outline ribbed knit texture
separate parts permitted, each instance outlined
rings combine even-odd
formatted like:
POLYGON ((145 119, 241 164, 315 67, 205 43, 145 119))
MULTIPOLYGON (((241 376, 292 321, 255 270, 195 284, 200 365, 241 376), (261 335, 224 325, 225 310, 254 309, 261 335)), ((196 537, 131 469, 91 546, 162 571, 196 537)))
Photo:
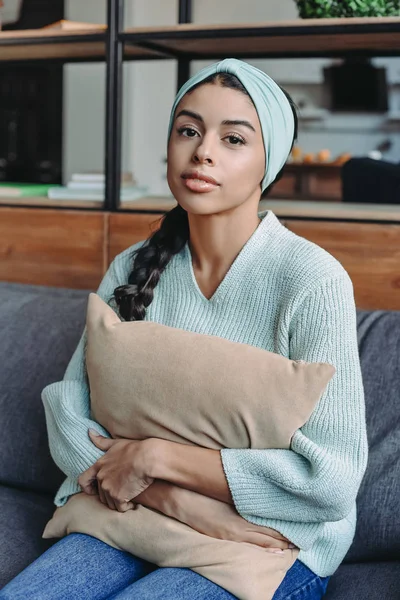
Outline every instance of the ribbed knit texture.
MULTIPOLYGON (((260 213, 262 221, 242 249, 211 299, 205 298, 196 282, 188 243, 168 264, 154 291, 154 298, 147 310, 146 320, 200 333, 215 335, 269 350, 293 359, 334 364, 336 370, 310 419, 293 437, 290 449, 222 449, 221 456, 224 470, 237 511, 248 521, 276 529, 300 548, 299 559, 319 576, 331 575, 339 566, 352 542, 356 520, 356 496, 366 467, 368 451, 366 432, 364 394, 357 341, 356 312, 352 282, 346 271, 334 257, 315 244, 291 232, 282 225, 272 211, 260 213)), ((56 494, 55 505, 62 506, 70 495, 80 491, 76 478, 104 454, 88 439, 88 428, 93 427, 106 436, 106 431, 90 418, 90 399, 84 359, 85 331, 62 380, 46 387, 42 392, 52 458, 67 477, 56 494)), ((105 301, 109 301, 115 288, 126 283, 132 266, 131 251, 144 243, 140 242, 115 257, 97 292, 105 301)))

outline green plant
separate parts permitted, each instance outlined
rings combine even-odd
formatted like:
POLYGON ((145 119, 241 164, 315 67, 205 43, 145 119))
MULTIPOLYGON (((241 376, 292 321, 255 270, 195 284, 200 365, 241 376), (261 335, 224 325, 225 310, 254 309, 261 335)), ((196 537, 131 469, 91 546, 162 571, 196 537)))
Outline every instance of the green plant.
POLYGON ((298 7, 300 18, 324 18, 347 17, 371 17, 400 16, 400 0, 295 0, 298 7))

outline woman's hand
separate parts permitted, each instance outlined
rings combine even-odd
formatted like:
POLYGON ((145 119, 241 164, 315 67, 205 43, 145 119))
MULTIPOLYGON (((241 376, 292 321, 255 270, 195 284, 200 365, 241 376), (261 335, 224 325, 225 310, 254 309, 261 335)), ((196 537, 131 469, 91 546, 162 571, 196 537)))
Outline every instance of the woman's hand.
POLYGON ((288 539, 274 529, 249 523, 239 515, 234 506, 169 483, 156 480, 152 486, 144 492, 138 500, 140 504, 156 509, 188 525, 193 529, 208 536, 220 539, 241 542, 248 542, 262 547, 272 552, 279 551, 295 547, 288 539))
POLYGON ((91 440, 97 447, 106 452, 95 464, 80 475, 78 482, 84 493, 91 495, 98 494, 101 502, 112 509, 124 512, 135 507, 133 500, 153 483, 154 479, 149 476, 152 454, 152 447, 151 440, 145 440, 141 441, 124 439, 110 439, 100 435, 92 433, 93 430, 89 430, 89 436, 91 440))
POLYGON ((201 496, 201 500, 196 506, 197 510, 197 514, 194 522, 191 526, 202 533, 215 538, 240 542, 248 542, 262 547, 271 551, 279 551, 294 547, 289 540, 275 530, 270 528, 253 524, 242 518, 233 506, 217 500, 209 498, 205 496, 201 496), (208 507, 208 500, 211 500, 213 504, 208 507))

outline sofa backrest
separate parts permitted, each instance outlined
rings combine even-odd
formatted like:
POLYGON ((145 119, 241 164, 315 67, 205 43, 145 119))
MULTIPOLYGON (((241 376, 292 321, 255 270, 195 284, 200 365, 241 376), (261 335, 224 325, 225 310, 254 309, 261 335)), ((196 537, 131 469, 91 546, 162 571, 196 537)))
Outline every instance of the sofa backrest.
POLYGON ((357 310, 358 341, 365 394, 369 452, 369 458, 366 472, 358 494, 358 519, 356 533, 351 547, 344 562, 399 559, 400 553, 400 520, 397 515, 400 495, 400 311, 365 311, 357 310))
MULTIPOLYGON (((84 326, 88 291, 60 289, 14 284, 0 283, 0 386, 0 482, 4 484, 54 494, 64 477, 52 461, 49 451, 44 412, 41 400, 41 391, 47 384, 62 379, 67 364, 77 344, 84 326)), ((395 559, 400 555, 400 521, 397 516, 400 487, 400 311, 365 311, 357 310, 359 348, 365 393, 369 448, 368 467, 358 495, 358 523, 354 540, 344 562, 395 559)))
POLYGON ((0 416, 0 482, 7 485, 53 494, 65 477, 52 461, 49 451, 44 411, 41 399, 41 391, 47 384, 62 379, 67 365, 83 330, 88 292, 0 282, 0 416))

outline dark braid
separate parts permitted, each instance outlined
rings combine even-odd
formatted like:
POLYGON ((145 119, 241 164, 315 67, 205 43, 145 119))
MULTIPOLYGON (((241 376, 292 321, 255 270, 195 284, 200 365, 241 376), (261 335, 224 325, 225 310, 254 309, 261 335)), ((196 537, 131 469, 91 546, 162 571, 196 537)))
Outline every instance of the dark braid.
POLYGON ((160 228, 138 249, 131 254, 134 261, 133 269, 128 279, 128 284, 117 287, 114 291, 115 300, 119 307, 119 314, 126 321, 144 320, 147 309, 153 299, 154 289, 158 283, 162 273, 173 256, 181 251, 189 237, 189 229, 187 212, 179 205, 162 216, 160 228))
MULTIPOLYGON (((162 216, 160 228, 147 239, 143 245, 132 253, 133 267, 128 279, 128 284, 117 287, 114 291, 115 302, 118 306, 120 316, 126 321, 135 321, 144 320, 146 313, 146 309, 152 302, 155 288, 159 281, 162 273, 174 255, 181 251, 189 239, 189 226, 187 212, 179 205, 162 216)), ((197 87, 207 84, 218 84, 241 92, 248 96, 247 90, 235 76, 228 73, 218 73, 210 76, 194 86, 188 93, 193 92, 197 87)), ((292 100, 286 92, 282 90, 287 96, 293 111, 295 119, 295 134, 293 144, 297 136, 297 114, 292 100)), ((273 184, 282 176, 282 169, 273 184)), ((268 192, 273 185, 272 183, 264 193, 268 192)))

